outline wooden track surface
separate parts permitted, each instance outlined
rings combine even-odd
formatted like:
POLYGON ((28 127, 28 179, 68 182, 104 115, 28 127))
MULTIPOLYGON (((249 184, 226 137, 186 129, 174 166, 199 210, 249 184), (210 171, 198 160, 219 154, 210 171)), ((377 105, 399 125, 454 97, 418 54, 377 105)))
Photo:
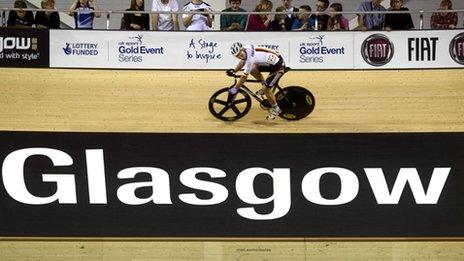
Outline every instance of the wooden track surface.
POLYGON ((157 71, 75 70, 1 69, 0 130, 86 131, 111 132, 296 132, 304 133, 315 132, 357 132, 464 131, 464 70, 386 71, 320 71, 312 72, 290 71, 282 80, 281 85, 306 85, 316 97, 316 108, 309 117, 301 121, 289 122, 281 119, 271 122, 265 120, 266 113, 255 102, 250 113, 237 122, 227 123, 219 121, 210 115, 207 106, 210 95, 221 87, 229 86, 231 80, 220 71, 157 71))
MULTIPOLYGON (((281 119, 271 122, 264 121, 265 113, 255 104, 249 114, 241 120, 231 123, 220 122, 209 114, 207 107, 209 97, 216 90, 230 85, 230 81, 222 72, 178 71, 62 70, 21 69, 0 69, 0 130, 131 132, 159 132, 320 133, 357 132, 411 132, 464 131, 464 70, 386 71, 320 71, 310 72, 290 71, 280 85, 306 85, 316 97, 316 108, 309 118, 295 122, 288 122, 281 119)), ((255 241, 106 241, 102 240, 88 241, 70 239, 66 241, 15 240, 0 238, 0 260, 182 260, 425 260, 464 260, 464 242, 411 242, 405 241, 389 242, 359 242, 313 241, 306 239, 285 242, 255 241)))

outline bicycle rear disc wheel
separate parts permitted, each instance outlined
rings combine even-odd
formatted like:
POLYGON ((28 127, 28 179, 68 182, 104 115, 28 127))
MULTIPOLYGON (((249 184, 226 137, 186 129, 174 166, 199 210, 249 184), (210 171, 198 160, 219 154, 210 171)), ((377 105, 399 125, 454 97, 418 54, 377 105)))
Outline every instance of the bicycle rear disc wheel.
POLYGON ((276 95, 277 102, 282 111, 279 116, 287 120, 298 120, 306 117, 314 110, 315 104, 315 99, 313 95, 310 91, 305 88, 298 86, 290 86, 280 90, 276 95))
POLYGON ((218 119, 225 121, 233 121, 241 118, 247 114, 251 107, 251 99, 249 95, 245 91, 241 90, 236 94, 235 99, 233 99, 229 92, 229 88, 226 87, 219 90, 212 95, 209 101, 208 107, 211 114, 218 119))

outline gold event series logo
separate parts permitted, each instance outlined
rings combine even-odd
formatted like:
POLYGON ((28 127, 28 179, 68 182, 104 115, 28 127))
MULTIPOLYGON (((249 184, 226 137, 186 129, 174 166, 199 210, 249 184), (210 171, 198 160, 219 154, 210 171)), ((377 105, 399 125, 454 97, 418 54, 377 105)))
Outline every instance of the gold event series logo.
POLYGON ((449 51, 451 56, 454 61, 462 65, 464 65, 464 33, 461 33, 459 34, 453 38, 450 44, 449 51))

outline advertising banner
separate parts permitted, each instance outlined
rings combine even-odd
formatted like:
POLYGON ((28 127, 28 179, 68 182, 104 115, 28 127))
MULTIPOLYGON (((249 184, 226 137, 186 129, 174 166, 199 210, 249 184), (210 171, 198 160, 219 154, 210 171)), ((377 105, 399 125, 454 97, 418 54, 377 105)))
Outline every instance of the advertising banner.
POLYGON ((108 36, 110 36, 112 32, 98 31, 70 30, 50 30, 50 67, 79 68, 107 68, 109 52, 109 41, 108 36))
POLYGON ((85 31, 51 30, 50 61, 51 67, 62 68, 85 68, 164 69, 226 69, 234 67, 239 61, 230 54, 230 47, 236 40, 246 45, 262 46, 279 51, 283 56, 287 66, 301 70, 324 69, 363 69, 444 68, 464 68, 464 30, 446 30, 436 31, 432 30, 400 32, 361 32, 357 31, 343 32, 200 32, 140 32, 118 31, 85 31))
POLYGON ((6 28, 0 27, 0 67, 49 67, 49 31, 44 29, 43 30, 39 29, 34 30, 15 28, 6 28))
POLYGON ((464 33, 457 31, 450 31, 442 30, 440 31, 410 31, 406 34, 401 32, 359 33, 355 34, 355 46, 360 47, 360 55, 355 55, 355 68, 367 69, 374 68, 446 68, 461 67, 464 63, 464 33))
POLYGON ((317 33, 300 33, 295 35, 295 38, 289 41, 290 45, 290 49, 289 66, 295 69, 351 69, 354 67, 353 60, 354 53, 353 38, 353 34, 350 32, 340 32, 336 33, 321 32, 317 33))
POLYGON ((464 237, 464 133, 275 134, 187 134, 8 132, 0 132, 0 156, 2 164, 0 187, 0 236, 91 237, 326 237, 338 238, 399 237, 403 238, 464 237))

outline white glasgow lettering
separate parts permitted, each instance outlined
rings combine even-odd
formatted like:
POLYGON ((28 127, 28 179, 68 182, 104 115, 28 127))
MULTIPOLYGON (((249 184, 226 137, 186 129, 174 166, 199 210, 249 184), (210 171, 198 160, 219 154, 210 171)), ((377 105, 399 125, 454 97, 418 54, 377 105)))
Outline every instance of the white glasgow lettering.
POLYGON ((2 52, 5 50, 10 50, 14 49, 21 50, 26 50, 30 48, 31 48, 31 38, 10 37, 0 37, 0 52, 2 52))
MULTIPOLYGON (((247 219, 256 220, 271 220, 281 218, 289 212, 292 203, 291 198, 291 168, 280 168, 268 169, 257 167, 252 167, 243 170, 236 177, 235 189, 238 197, 246 206, 237 208, 237 214, 247 219), (254 186, 255 180, 260 175, 268 175, 272 181, 273 194, 263 199, 256 195, 254 186), (267 213, 258 213, 254 207, 264 204, 272 204, 272 209, 267 213)), ((2 179, 7 193, 15 200, 22 203, 32 205, 40 205, 49 204, 56 201, 60 204, 77 204, 75 173, 50 174, 41 173, 43 182, 52 182, 56 184, 56 190, 53 195, 46 197, 35 196, 27 188, 25 180, 24 166, 27 159, 33 156, 44 156, 50 159, 54 166, 73 166, 73 160, 71 156, 60 150, 49 148, 26 148, 11 152, 4 160, 2 168, 2 179)), ((379 168, 365 168, 364 172, 378 204, 398 204, 407 183, 417 204, 437 204, 451 169, 447 167, 433 168, 428 188, 424 189, 420 176, 416 168, 400 168, 392 189, 390 192, 383 170, 379 168)), ((359 180, 357 175, 349 169, 336 167, 324 167, 311 170, 304 176, 301 185, 303 195, 311 204, 330 206, 346 204, 352 201, 357 197, 359 190, 359 180), (326 199, 321 193, 320 188, 322 176, 335 173, 340 182, 340 192, 336 198, 326 199)), ((165 170, 154 167, 131 167, 120 170, 117 175, 117 179, 126 180, 134 179, 137 174, 142 173, 151 175, 151 181, 126 183, 117 188, 117 198, 126 205, 158 204, 172 204, 170 185, 170 174, 165 170), (142 199, 136 195, 136 189, 150 187, 153 195, 142 199)), ((200 206, 221 204, 226 201, 229 195, 229 190, 223 185, 212 181, 228 176, 223 170, 209 167, 196 167, 185 169, 180 175, 180 182, 186 187, 199 191, 209 192, 212 196, 208 199, 201 199, 194 193, 183 193, 178 195, 179 200, 190 205, 200 206), (211 181, 201 180, 196 176, 201 173, 209 175, 211 181)), ((108 204, 104 152, 101 148, 85 150, 87 183, 90 204, 108 204)))

